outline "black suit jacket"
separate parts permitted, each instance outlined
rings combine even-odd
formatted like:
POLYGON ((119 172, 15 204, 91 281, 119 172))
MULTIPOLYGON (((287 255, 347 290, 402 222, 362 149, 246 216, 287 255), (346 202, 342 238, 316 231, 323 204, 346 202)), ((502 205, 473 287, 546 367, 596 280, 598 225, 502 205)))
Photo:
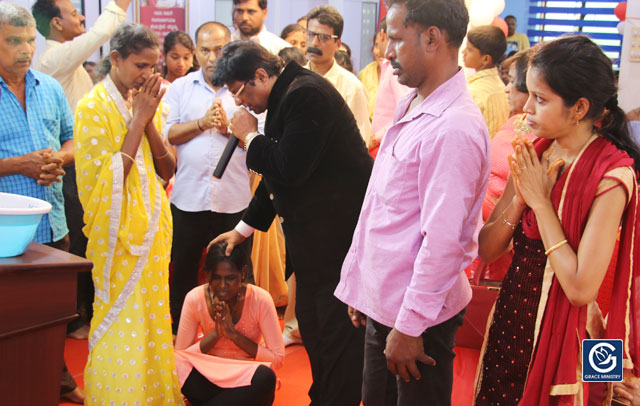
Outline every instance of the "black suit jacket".
POLYGON ((292 62, 284 70, 275 83, 268 99, 265 135, 254 138, 247 152, 247 164, 250 169, 263 175, 262 182, 258 187, 243 219, 248 224, 260 230, 267 231, 277 213, 281 219, 286 242, 287 276, 295 272, 298 283, 306 284, 325 283, 336 285, 339 280, 341 266, 351 243, 373 164, 351 111, 333 85, 320 76, 292 62))

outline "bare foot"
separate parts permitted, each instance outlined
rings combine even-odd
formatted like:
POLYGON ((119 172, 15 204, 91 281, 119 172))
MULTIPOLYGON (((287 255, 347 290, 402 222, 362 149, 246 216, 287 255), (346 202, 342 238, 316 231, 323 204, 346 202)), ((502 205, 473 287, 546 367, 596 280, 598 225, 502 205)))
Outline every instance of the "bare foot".
POLYGON ((82 404, 84 404, 85 396, 85 394, 81 387, 77 387, 72 391, 61 395, 61 399, 65 399, 73 403, 82 404))
POLYGON ((83 325, 83 326, 72 332, 67 334, 67 337, 80 340, 84 340, 88 339, 90 328, 88 325, 83 325))
POLYGON ((285 347, 296 344, 302 344, 302 340, 299 338, 295 338, 291 337, 288 335, 283 333, 283 336, 282 334, 284 345, 285 347))

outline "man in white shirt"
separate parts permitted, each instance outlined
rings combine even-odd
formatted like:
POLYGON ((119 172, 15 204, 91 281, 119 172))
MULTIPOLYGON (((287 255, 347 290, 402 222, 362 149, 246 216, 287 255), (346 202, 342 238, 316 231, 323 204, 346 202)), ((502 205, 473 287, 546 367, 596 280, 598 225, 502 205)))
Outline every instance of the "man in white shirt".
POLYGON ((85 32, 85 17, 77 11, 70 0, 37 0, 32 7, 32 12, 37 23, 37 29, 46 39, 46 45, 45 50, 36 63, 34 69, 53 76, 61 84, 73 113, 78 102, 94 86, 91 77, 81 65, 110 38, 126 17, 126 12, 131 0, 114 0, 109 3, 89 31, 85 32))
POLYGON ((174 334, 179 324, 183 301, 187 293, 197 285, 198 268, 203 250, 214 237, 235 226, 240 220, 251 199, 250 183, 245 150, 237 147, 221 179, 216 179, 212 176, 229 137, 227 120, 238 109, 228 88, 215 86, 212 82, 216 59, 221 55, 223 47, 230 42, 230 32, 226 26, 217 22, 207 22, 196 30, 196 57, 201 69, 174 81, 167 92, 164 101, 169 107, 166 130, 169 142, 176 146, 178 163, 171 201, 174 229, 172 252, 173 276, 170 293, 170 304, 174 334))
POLYGON ((267 0, 233 0, 233 20, 234 26, 238 29, 232 34, 231 41, 244 40, 252 40, 269 50, 272 54, 277 55, 280 50, 292 46, 276 35, 268 31, 264 25, 267 15, 267 0))
MULTIPOLYGON (((83 65, 87 58, 109 39, 126 17, 126 12, 131 0, 115 0, 110 2, 89 31, 85 32, 85 17, 78 12, 70 0, 37 0, 32 7, 32 13, 36 21, 37 30, 46 38, 46 48, 35 64, 35 69, 52 76, 60 83, 73 113, 79 100, 93 88, 93 81, 83 65)), ((84 212, 78 198, 74 166, 65 167, 66 174, 63 179, 63 192, 65 203, 65 212, 69 231, 70 245, 69 252, 82 257, 86 255, 87 238, 82 232, 84 212)), ((67 330, 70 337, 85 340, 88 336, 89 328, 84 322, 90 320, 92 312, 93 287, 90 273, 80 273, 78 277, 78 312, 82 316, 69 324, 67 330)))
POLYGON ((310 61, 306 67, 322 76, 334 85, 352 111, 363 140, 368 144, 371 132, 371 123, 369 119, 368 98, 364 86, 355 75, 337 64, 334 57, 341 45, 341 35, 343 31, 344 23, 343 18, 333 6, 318 6, 310 11, 307 17, 308 25, 307 32, 307 55, 310 61))

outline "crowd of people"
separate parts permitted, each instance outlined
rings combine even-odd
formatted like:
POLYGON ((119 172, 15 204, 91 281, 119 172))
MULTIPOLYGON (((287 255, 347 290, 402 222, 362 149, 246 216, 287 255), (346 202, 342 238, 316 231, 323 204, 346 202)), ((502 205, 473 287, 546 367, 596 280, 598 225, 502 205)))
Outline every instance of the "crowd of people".
POLYGON ((82 391, 62 364, 61 397, 88 405, 111 404, 272 405, 278 385, 277 370, 285 361, 285 346, 301 342, 308 353, 313 381, 308 393, 313 405, 382 405, 451 404, 455 338, 473 294, 465 271, 480 259, 489 266, 485 276, 502 282, 482 348, 474 394, 475 405, 640 404, 640 216, 637 185, 640 166, 640 148, 632 133, 638 110, 626 114, 618 105, 616 79, 611 62, 597 44, 585 36, 567 36, 530 47, 526 36, 515 34, 516 18, 507 17, 509 35, 493 25, 468 28, 469 16, 463 0, 387 0, 388 10, 373 39, 374 60, 355 76, 348 46, 340 40, 346 23, 334 6, 318 6, 277 35, 266 30, 267 0, 233 0, 233 31, 218 21, 205 22, 191 36, 178 30, 167 35, 163 44, 148 26, 124 23, 131 0, 112 0, 89 30, 70 0, 36 0, 31 11, 4 0, 0 6, 0 191, 46 199, 53 207, 39 225, 33 240, 87 258, 94 264, 90 275, 78 275, 78 319, 68 325, 68 335, 90 343, 82 391), (623 339, 624 382, 610 384, 581 382, 581 340, 589 338, 623 339), (233 137, 239 141, 222 177, 211 176, 233 137), (86 60, 108 40, 110 54, 97 64, 86 60), (46 49, 34 62, 36 30, 46 38, 46 49), (286 305, 282 332, 276 308, 286 305))

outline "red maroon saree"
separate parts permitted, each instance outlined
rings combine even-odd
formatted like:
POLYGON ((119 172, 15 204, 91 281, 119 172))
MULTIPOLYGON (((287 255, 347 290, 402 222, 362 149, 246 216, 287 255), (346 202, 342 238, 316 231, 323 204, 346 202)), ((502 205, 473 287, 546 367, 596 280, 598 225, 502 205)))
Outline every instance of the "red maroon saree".
MULTIPOLYGON (((543 291, 536 323, 535 347, 523 397, 518 405, 585 405, 588 394, 587 387, 581 382, 581 339, 588 338, 587 327, 594 313, 590 311, 592 304, 579 307, 571 305, 547 262, 543 286, 543 291)), ((634 182, 629 203, 623 214, 619 250, 611 297, 611 305, 604 338, 624 339, 624 368, 633 369, 634 375, 638 376, 640 340, 640 267, 633 262, 640 259, 640 236, 637 188, 634 182)), ((629 156, 603 137, 593 137, 573 164, 558 180, 552 192, 551 198, 570 246, 577 252, 599 184, 606 173, 618 167, 633 166, 634 162, 629 156)), ((523 216, 524 233, 531 238, 540 238, 535 216, 532 210, 527 209, 523 216)), ((540 140, 534 145, 539 155, 549 147, 551 140, 540 140)))

